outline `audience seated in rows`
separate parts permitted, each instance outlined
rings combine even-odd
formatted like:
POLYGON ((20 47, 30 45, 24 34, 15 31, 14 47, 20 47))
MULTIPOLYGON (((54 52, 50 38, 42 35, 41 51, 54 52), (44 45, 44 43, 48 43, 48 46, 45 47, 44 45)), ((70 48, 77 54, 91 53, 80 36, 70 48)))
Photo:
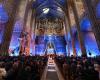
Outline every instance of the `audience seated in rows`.
POLYGON ((47 57, 43 56, 42 57, 40 56, 28 57, 22 56, 24 57, 12 57, 8 56, 10 57, 0 57, 0 64, 1 62, 0 67, 4 69, 5 69, 6 73, 7 74, 3 75, 3 79, 1 80, 40 80, 42 74, 46 65, 47 61, 47 57))
POLYGON ((99 67, 100 63, 100 57, 91 58, 85 57, 76 57, 70 56, 72 57, 62 56, 57 56, 55 59, 55 60, 57 64, 65 79, 66 80, 99 80, 100 78, 99 74, 100 76, 100 65, 99 67))

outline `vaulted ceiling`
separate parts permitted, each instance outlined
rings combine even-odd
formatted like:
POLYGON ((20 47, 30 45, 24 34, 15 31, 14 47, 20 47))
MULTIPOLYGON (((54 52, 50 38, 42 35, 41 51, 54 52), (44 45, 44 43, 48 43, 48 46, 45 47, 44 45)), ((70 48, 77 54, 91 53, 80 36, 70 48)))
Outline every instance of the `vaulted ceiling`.
MULTIPOLYGON (((36 11, 37 18, 41 19, 48 18, 54 18, 52 19, 57 18, 63 18, 64 17, 64 13, 63 9, 66 8, 66 1, 68 0, 34 0, 33 3, 33 9, 37 10, 36 11)), ((78 9, 78 13, 80 17, 83 13, 84 11, 83 5, 81 0, 75 0, 76 6, 78 9)), ((73 15, 72 11, 71 13, 70 11, 71 15, 72 15, 73 15)), ((72 16, 70 17, 74 18, 72 16)))
POLYGON ((41 19, 46 18, 54 18, 52 19, 57 18, 63 18, 64 16, 64 14, 62 8, 64 8, 66 4, 65 5, 66 1, 67 0, 35 0, 33 3, 33 9, 37 10, 36 11, 37 18, 41 19))

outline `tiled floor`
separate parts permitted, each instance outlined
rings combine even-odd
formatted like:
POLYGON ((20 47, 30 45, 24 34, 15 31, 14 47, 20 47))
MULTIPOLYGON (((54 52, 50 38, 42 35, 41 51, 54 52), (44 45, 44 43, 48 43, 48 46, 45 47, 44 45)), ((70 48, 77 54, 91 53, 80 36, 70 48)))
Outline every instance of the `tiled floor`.
POLYGON ((54 61, 54 60, 51 59, 53 58, 49 58, 48 61, 48 63, 43 75, 41 80, 64 80, 59 70, 54 61))
POLYGON ((48 63, 48 68, 47 66, 48 70, 47 68, 46 80, 59 80, 56 69, 55 70, 55 65, 54 60, 51 59, 53 58, 49 58, 48 63))

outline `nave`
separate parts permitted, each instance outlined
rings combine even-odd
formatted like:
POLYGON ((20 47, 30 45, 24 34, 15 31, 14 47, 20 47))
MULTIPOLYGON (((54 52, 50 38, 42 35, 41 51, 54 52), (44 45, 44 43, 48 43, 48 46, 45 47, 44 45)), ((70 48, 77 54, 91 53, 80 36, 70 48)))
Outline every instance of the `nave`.
POLYGON ((64 80, 76 80, 100 80, 100 0, 0 0, 0 80, 64 80))

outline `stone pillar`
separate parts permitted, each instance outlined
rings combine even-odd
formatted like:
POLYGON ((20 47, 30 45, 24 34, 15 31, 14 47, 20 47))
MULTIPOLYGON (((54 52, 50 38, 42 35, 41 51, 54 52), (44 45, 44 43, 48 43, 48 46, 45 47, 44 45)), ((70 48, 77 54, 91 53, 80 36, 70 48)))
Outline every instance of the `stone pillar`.
MULTIPOLYGON (((27 27, 27 21, 30 8, 31 10, 32 2, 28 0, 25 1, 26 0, 22 0, 24 1, 26 2, 24 3, 26 4, 22 4, 24 9, 21 11, 25 12, 23 14, 22 20, 23 18, 23 27, 20 37, 21 39, 22 37, 22 41, 20 43, 20 48, 19 55, 22 55, 25 51, 25 34, 23 34, 27 32, 24 30, 28 30, 26 29, 27 27)), ((29 19, 29 21, 30 21, 30 20, 29 19)), ((28 49, 27 48, 27 50, 28 50, 28 49)))
POLYGON ((34 41, 35 39, 34 43, 35 43, 34 49, 35 55, 37 55, 36 50, 37 46, 36 41, 36 36, 38 36, 39 35, 37 30, 39 29, 39 19, 38 21, 36 17, 35 20, 34 33, 35 38, 34 41))
POLYGON ((32 37, 33 35, 32 40, 32 51, 33 53, 32 54, 34 57, 35 53, 35 34, 36 24, 36 20, 35 11, 33 10, 31 21, 31 24, 30 24, 32 28, 30 29, 31 31, 30 30, 32 37))
POLYGON ((83 37, 82 33, 80 29, 80 23, 77 11, 74 0, 69 0, 68 4, 66 5, 70 4, 70 6, 71 6, 73 11, 76 24, 78 33, 78 39, 79 41, 82 54, 82 56, 87 56, 87 55, 86 51, 83 37))
POLYGON ((30 50, 31 38, 32 28, 32 24, 31 20, 32 22, 31 18, 33 17, 32 14, 32 9, 30 9, 30 12, 29 10, 27 20, 25 32, 29 33, 26 35, 25 42, 25 52, 26 56, 29 56, 30 54, 30 50))
POLYGON ((73 56, 77 57, 75 56, 77 55, 76 52, 75 43, 74 39, 71 28, 71 21, 69 11, 68 4, 66 7, 66 14, 65 12, 66 16, 66 19, 68 26, 71 37, 71 41, 73 52, 73 56))
POLYGON ((100 20, 97 20, 96 18, 96 14, 94 13, 96 13, 93 8, 92 1, 90 0, 82 0, 86 9, 88 13, 88 15, 90 19, 92 25, 92 29, 94 33, 97 43, 99 49, 100 51, 100 20))
MULTIPOLYGON (((65 33, 65 37, 68 33, 67 26, 67 23, 65 19, 63 23, 65 33)), ((68 39, 68 35, 67 38, 67 42, 66 40, 67 44, 68 48, 67 46, 68 50, 68 54, 67 52, 68 56, 70 56, 70 48, 68 47, 70 47, 68 39)))
MULTIPOLYGON (((11 9, 11 12, 9 14, 9 19, 7 23, 5 25, 4 36, 3 34, 2 42, 0 48, 0 52, 1 54, 5 54, 8 55, 8 51, 11 39, 13 30, 14 23, 17 10, 18 10, 18 5, 19 7, 18 3, 19 5, 20 0, 13 0, 10 5, 11 6, 8 6, 7 10, 8 8, 10 12, 11 9), (9 7, 10 7, 10 8, 9 9, 9 7)), ((8 1, 6 1, 6 3, 11 3, 8 1)), ((6 6, 5 3, 4 5, 6 6)))

